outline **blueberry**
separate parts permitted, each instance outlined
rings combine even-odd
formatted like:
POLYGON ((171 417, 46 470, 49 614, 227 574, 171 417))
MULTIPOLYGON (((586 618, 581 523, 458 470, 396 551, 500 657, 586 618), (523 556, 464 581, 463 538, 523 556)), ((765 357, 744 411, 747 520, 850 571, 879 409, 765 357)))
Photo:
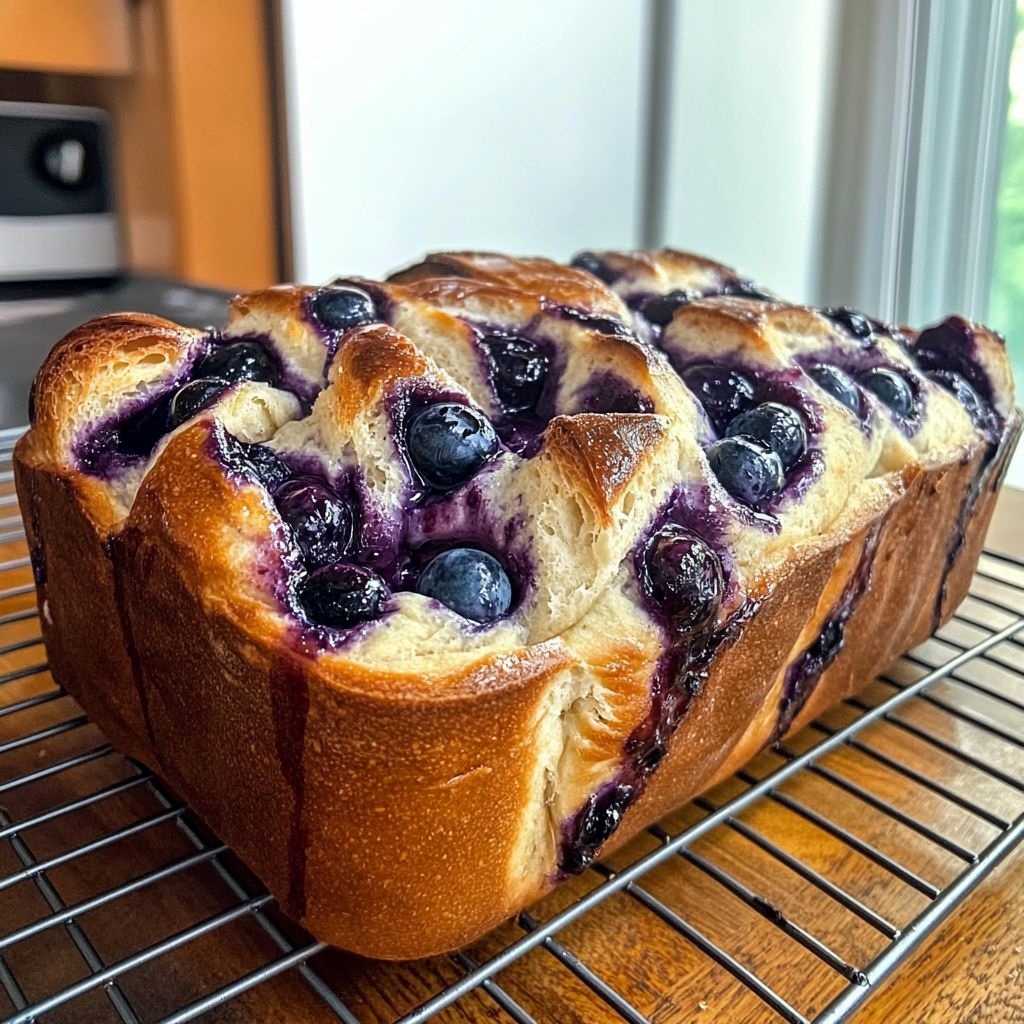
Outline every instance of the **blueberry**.
POLYGON ((497 559, 482 551, 470 548, 454 548, 443 552, 432 559, 421 573, 417 587, 418 592, 439 601, 463 617, 478 622, 490 622, 506 614, 512 603, 512 588, 507 574, 497 559))
POLYGON ((350 551, 354 537, 354 518, 352 508, 321 481, 311 477, 297 477, 283 484, 275 495, 275 501, 282 517, 289 526, 297 544, 307 560, 317 566, 339 561, 350 551))
POLYGON ((195 416, 203 409, 209 405, 224 391, 230 386, 228 381, 218 378, 200 378, 187 383, 176 392, 170 402, 167 417, 168 429, 174 429, 195 416))
POLYGON ((680 630, 695 631, 705 628, 714 621, 724 592, 724 579, 720 559, 702 539, 678 525, 667 524, 654 533, 647 544, 644 557, 645 583, 651 596, 680 630))
POLYGON ((750 438, 740 436, 723 438, 710 447, 707 454, 711 468, 727 491, 735 497, 753 506, 760 504, 780 491, 785 483, 782 462, 777 454, 750 438))
POLYGON ((807 372, 822 389, 858 416, 861 412, 861 396, 857 386, 848 375, 836 367, 826 364, 819 364, 808 368, 807 372))
POLYGON ((451 402, 441 402, 424 408, 412 417, 407 432, 407 442, 410 458, 415 469, 426 483, 434 488, 447 489, 462 483, 471 478, 498 449, 498 440, 492 425, 482 414, 462 404, 451 402))
POLYGON ((871 321, 862 314, 847 307, 827 307, 820 310, 821 314, 844 329, 855 338, 862 340, 870 338, 874 332, 871 321))
POLYGON ((379 576, 370 570, 357 565, 337 563, 319 568, 310 574, 300 586, 298 596, 305 613, 312 622, 336 628, 343 628, 375 618, 379 615, 389 594, 387 586, 379 576))
POLYGON ((726 282, 722 287, 720 294, 751 299, 760 301, 771 302, 775 301, 773 296, 760 288, 753 282, 747 279, 741 279, 737 278, 726 282))
POLYGON ((280 381, 280 370, 276 362, 263 344, 257 341, 248 340, 216 346, 200 363, 197 368, 197 374, 202 377, 214 377, 233 383, 243 381, 262 381, 274 386, 280 381))
POLYGON ((755 391, 753 383, 745 376, 733 370, 712 364, 696 364, 683 372, 683 380, 702 404, 715 426, 720 429, 737 415, 753 404, 755 391))
POLYGON ((596 254, 588 250, 575 255, 569 264, 573 267, 587 271, 597 277, 606 284, 612 284, 619 278, 619 273, 610 267, 596 254))
POLYGON ((626 811, 635 798, 636 794, 635 787, 628 785, 618 785, 609 788, 603 792, 591 795, 580 815, 576 836, 576 843, 592 855, 614 833, 619 826, 626 811))
POLYGON ((351 287, 337 286, 328 286, 319 290, 313 300, 313 311, 320 322, 329 329, 335 331, 345 331, 353 327, 376 320, 377 316, 373 301, 365 292, 351 287))
POLYGON ((775 402, 766 402, 735 417, 727 427, 727 436, 744 436, 752 438, 773 451, 778 455, 785 469, 791 468, 806 452, 808 441, 807 431, 802 417, 795 409, 775 402))
POLYGON ((644 774, 650 774, 655 770, 667 754, 667 749, 663 744, 655 743, 649 747, 637 758, 636 763, 637 768, 644 774))
POLYGON ((116 435, 116 450, 131 456, 145 456, 150 454, 160 439, 168 432, 169 426, 169 408, 174 398, 174 393, 160 396, 126 418, 115 430, 116 435))
POLYGON ((498 398, 510 413, 522 413, 534 411, 543 391, 551 361, 536 344, 525 339, 488 336, 482 340, 488 358, 493 386, 498 398))
POLYGON ((986 404, 977 392, 963 376, 951 370, 936 370, 926 373, 927 377, 950 392, 958 399, 975 422, 980 421, 987 413, 986 404))
POLYGON ((285 482, 290 476, 290 469, 272 450, 260 444, 242 444, 241 459, 247 466, 251 472, 269 491, 273 492, 285 482))
POLYGON ((245 474, 261 483, 268 491, 273 492, 290 477, 290 469, 271 449, 257 443, 245 443, 229 434, 225 434, 222 455, 225 466, 230 470, 245 474))
POLYGON ((602 414, 617 413, 650 413, 654 411, 654 402, 639 390, 630 387, 628 383, 610 371, 591 378, 590 382, 580 399, 580 411, 602 414))
POLYGON ((569 306, 564 306, 559 314, 575 321, 586 329, 618 337, 625 337, 634 340, 639 340, 633 328, 618 318, 600 316, 569 306))
POLYGON ((881 367, 862 372, 859 379, 862 386, 872 393, 897 416, 902 417, 909 415, 913 407, 913 393, 907 380, 897 372, 887 368, 881 367))
POLYGON ((680 289, 675 289, 663 295, 657 295, 647 299, 641 306, 639 312, 652 324, 663 327, 671 321, 676 310, 697 297, 694 293, 680 289))

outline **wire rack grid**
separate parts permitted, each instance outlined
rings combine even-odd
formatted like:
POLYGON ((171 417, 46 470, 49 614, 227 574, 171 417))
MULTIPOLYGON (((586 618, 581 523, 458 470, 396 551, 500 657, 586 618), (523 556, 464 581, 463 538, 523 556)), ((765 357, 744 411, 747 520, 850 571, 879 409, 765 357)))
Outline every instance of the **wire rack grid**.
POLYGON ((554 894, 469 950, 414 965, 369 963, 327 948, 283 917, 262 886, 151 772, 120 757, 47 673, 27 554, 13 489, 11 455, 17 432, 0 433, 0 761, 0 1017, 8 1024, 42 1021, 152 1021, 235 1020, 231 1008, 244 1004, 248 1020, 344 1021, 348 1024, 410 1024, 427 1021, 676 1021, 670 1007, 695 1004, 713 1020, 835 1024, 848 1019, 894 970, 1024 838, 1024 607, 1024 562, 986 551, 968 598, 952 622, 865 691, 554 894), (765 962, 765 948, 782 948, 781 962, 765 962))

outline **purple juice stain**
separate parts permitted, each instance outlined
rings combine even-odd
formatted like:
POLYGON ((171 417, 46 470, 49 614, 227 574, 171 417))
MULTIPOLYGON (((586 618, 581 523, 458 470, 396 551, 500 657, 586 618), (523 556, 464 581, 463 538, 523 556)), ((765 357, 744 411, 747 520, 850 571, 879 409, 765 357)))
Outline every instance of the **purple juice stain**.
MULTIPOLYGON (((260 375, 268 376, 273 385, 293 392, 306 412, 316 394, 316 389, 283 368, 268 339, 260 334, 229 337, 212 332, 174 376, 160 382, 159 391, 124 402, 114 413, 92 425, 73 443, 73 453, 80 469, 87 474, 105 479, 115 479, 131 468, 148 459, 161 440, 179 424, 175 420, 175 398, 185 387, 194 387, 207 380, 206 367, 211 366, 228 375, 219 391, 211 386, 204 406, 220 393, 244 381, 261 379, 260 375)), ((194 407, 192 415, 202 410, 194 407)))
MULTIPOLYGON (((487 508, 480 482, 489 470, 486 466, 473 480, 449 494, 425 488, 410 490, 397 517, 379 511, 356 468, 327 480, 319 463, 297 454, 275 452, 264 445, 243 443, 215 422, 210 435, 210 454, 237 483, 262 486, 282 518, 251 566, 292 622, 292 646, 313 658, 322 649, 336 650, 356 641, 368 628, 395 609, 392 592, 416 590, 421 572, 437 555, 456 547, 474 547, 499 560, 508 574, 513 596, 511 612, 534 576, 532 563, 519 538, 522 526, 517 517, 496 525, 487 508), (333 596, 316 592, 312 606, 309 590, 313 579, 340 566, 374 584, 364 603, 373 613, 336 617, 335 624, 316 620, 310 609, 333 596), (302 514, 306 497, 310 513, 317 520, 306 529, 292 521, 302 514), (340 561, 324 554, 327 549, 342 554, 340 561)), ((419 402, 437 398, 437 393, 404 394, 392 414, 402 423, 419 402)), ((469 634, 488 627, 466 620, 465 629, 469 634)))
POLYGON ((881 535, 888 517, 883 517, 871 530, 867 537, 857 566, 845 586, 842 593, 826 617, 815 640, 791 663, 786 673, 773 742, 778 742, 786 733, 796 716, 814 691, 823 674, 844 649, 847 624, 864 596, 870 589, 875 558, 881 535))
POLYGON ((647 781, 667 754, 672 737, 703 690, 713 657, 737 638, 744 622, 757 610, 757 603, 740 597, 731 558, 726 547, 721 522, 706 488, 682 488, 671 497, 633 550, 633 569, 640 597, 651 616, 662 628, 669 642, 653 673, 650 711, 623 744, 623 761, 615 777, 590 796, 582 808, 562 823, 558 873, 564 876, 583 871, 618 827, 628 807, 644 792, 647 781), (682 579, 669 580, 669 562, 675 562, 682 579), (693 593, 686 593, 688 579, 693 593))
POLYGON ((655 409, 653 400, 613 371, 604 370, 593 374, 584 387, 580 388, 573 396, 574 404, 578 407, 572 411, 604 414, 615 413, 653 413, 655 409))

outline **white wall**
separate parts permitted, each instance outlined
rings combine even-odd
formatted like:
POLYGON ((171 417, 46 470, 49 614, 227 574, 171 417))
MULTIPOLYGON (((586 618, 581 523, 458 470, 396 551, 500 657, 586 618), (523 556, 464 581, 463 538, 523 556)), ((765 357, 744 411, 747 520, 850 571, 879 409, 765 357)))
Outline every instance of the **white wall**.
MULTIPOLYGON (((297 277, 315 280, 346 272, 381 274, 433 248, 468 247, 565 256, 583 247, 640 245, 649 2, 641 0, 284 0, 297 277)), ((676 0, 672 47, 674 67, 668 107, 667 184, 659 241, 715 256, 792 298, 819 299, 820 241, 828 171, 833 74, 842 0, 676 0)))
POLYGON ((664 241, 716 256, 786 296, 805 301, 816 301, 820 229, 823 221, 828 169, 834 57, 841 0, 679 0, 675 28, 675 63, 664 241))
POLYGON ((480 248, 563 257, 587 246, 626 247, 638 244, 646 4, 616 0, 374 0, 285 0, 285 44, 297 278, 315 281, 346 272, 379 275, 436 248, 480 248))

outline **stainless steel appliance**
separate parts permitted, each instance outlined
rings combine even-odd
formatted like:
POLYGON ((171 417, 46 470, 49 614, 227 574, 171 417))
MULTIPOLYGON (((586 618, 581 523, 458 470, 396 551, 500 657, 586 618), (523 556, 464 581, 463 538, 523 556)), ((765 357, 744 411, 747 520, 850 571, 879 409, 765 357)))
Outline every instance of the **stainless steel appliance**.
POLYGON ((115 274, 122 268, 121 249, 113 183, 114 175, 109 123, 103 111, 94 108, 0 101, 0 281, 21 281, 77 277, 101 277, 115 274))

